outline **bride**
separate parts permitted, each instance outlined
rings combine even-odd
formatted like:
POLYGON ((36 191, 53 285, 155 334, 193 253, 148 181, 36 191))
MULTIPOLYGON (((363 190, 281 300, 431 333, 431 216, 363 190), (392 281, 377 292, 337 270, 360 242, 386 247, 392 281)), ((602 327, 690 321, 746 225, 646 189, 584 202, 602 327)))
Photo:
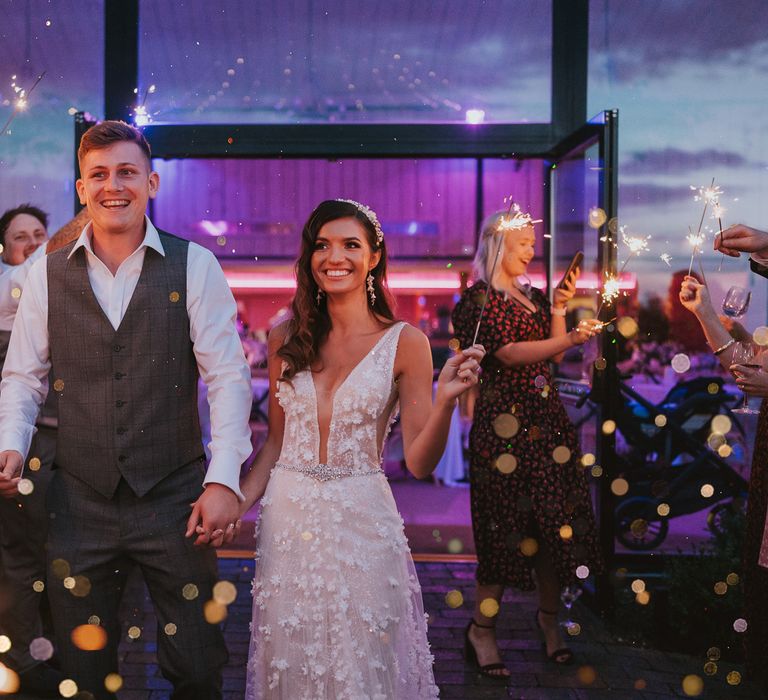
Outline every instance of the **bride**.
POLYGON ((270 401, 268 438, 242 485, 246 510, 261 498, 261 514, 257 537, 252 632, 247 673, 246 698, 317 699, 409 699, 437 697, 420 588, 397 507, 381 467, 381 450, 399 405, 406 463, 415 477, 430 475, 442 454, 456 398, 476 383, 483 350, 478 345, 451 358, 439 377, 434 407, 432 403, 432 367, 428 340, 418 329, 394 319, 386 286, 386 250, 381 225, 371 208, 350 200, 327 200, 315 208, 303 230, 292 319, 273 329, 269 338, 270 401))

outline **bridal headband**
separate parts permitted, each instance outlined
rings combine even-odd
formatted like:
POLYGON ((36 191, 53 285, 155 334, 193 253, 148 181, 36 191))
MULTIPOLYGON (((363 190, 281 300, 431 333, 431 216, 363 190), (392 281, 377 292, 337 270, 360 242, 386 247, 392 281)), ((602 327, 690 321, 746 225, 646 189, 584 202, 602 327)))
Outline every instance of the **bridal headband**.
POLYGON ((383 243, 384 237, 383 231, 377 216, 375 212, 368 206, 354 200, 339 198, 336 201, 347 203, 352 205, 367 218, 374 228, 377 242, 377 246, 379 246, 383 243))

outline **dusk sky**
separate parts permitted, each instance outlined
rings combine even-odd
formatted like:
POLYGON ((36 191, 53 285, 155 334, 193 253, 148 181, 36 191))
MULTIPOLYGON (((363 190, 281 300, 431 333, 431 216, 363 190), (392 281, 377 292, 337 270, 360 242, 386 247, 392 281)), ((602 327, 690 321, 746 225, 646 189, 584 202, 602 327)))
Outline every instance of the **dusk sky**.
MULTIPOLYGON (((199 122, 462 121, 468 108, 484 109, 487 122, 547 121, 550 103, 550 3, 541 1, 435 2, 344 0, 308 3, 185 0, 174 2, 141 1, 141 92, 156 84, 146 103, 155 121, 199 122)), ((638 234, 652 235, 652 254, 637 264, 637 271, 665 268, 657 255, 668 249, 674 267, 687 267, 685 234, 701 213, 688 186, 716 182, 724 189, 725 224, 741 221, 768 228, 768 3, 764 0, 591 0, 589 112, 618 107, 620 115, 620 221, 638 234)), ((29 110, 19 114, 0 142, 0 208, 31 199, 52 212, 55 227, 71 214, 73 148, 71 106, 101 117, 103 24, 101 0, 0 0, 0 122, 11 116, 15 98, 11 82, 28 89, 42 70, 47 74, 29 98, 29 110)), ((745 267, 729 260, 731 272, 745 267)))

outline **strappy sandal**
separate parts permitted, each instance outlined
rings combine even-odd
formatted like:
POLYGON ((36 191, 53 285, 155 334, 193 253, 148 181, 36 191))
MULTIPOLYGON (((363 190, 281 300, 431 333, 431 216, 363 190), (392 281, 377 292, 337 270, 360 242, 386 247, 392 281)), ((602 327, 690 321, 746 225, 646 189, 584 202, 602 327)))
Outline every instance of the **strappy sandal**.
POLYGON ((570 648, 564 647, 557 649, 550 654, 547 653, 546 639, 543 628, 539 620, 539 613, 557 617, 557 611, 550 611, 539 608, 536 612, 535 617, 536 625, 541 635, 543 652, 546 658, 554 663, 561 665, 567 665, 572 663, 574 656, 573 652, 570 648))
POLYGON ((478 660, 476 648, 470 639, 469 634, 470 629, 473 625, 479 628, 490 629, 494 629, 495 625, 484 625, 477 623, 473 618, 468 624, 465 631, 465 636, 464 657, 466 662, 471 665, 482 675, 497 681, 507 682, 510 677, 509 673, 495 673, 493 671, 508 670, 504 663, 499 662, 488 664, 481 666, 478 660))

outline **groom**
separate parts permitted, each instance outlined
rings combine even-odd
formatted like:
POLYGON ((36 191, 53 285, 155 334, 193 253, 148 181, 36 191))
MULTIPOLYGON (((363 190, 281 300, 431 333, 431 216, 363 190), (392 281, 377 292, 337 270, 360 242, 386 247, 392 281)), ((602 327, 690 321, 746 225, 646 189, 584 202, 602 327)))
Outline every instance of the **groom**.
POLYGON ((221 698, 221 669, 228 657, 220 628, 207 622, 202 611, 217 578, 215 546, 233 532, 240 502, 239 469, 251 450, 248 420, 251 400, 249 374, 235 326, 235 303, 215 256, 199 246, 157 230, 145 215, 148 200, 157 194, 160 176, 151 169, 150 148, 140 131, 122 122, 105 121, 84 133, 78 153, 81 174, 76 189, 92 220, 76 241, 35 264, 30 271, 11 338, 0 399, 0 495, 16 495, 37 412, 48 391, 48 371, 58 400, 59 425, 54 474, 47 497, 51 521, 48 546, 49 592, 62 671, 99 699, 115 697, 105 686, 105 677, 118 671, 117 651, 121 630, 117 612, 128 572, 138 566, 150 591, 158 622, 158 661, 163 674, 174 685, 174 700, 221 698), (211 462, 206 475, 197 412, 198 372, 207 384, 212 420, 211 462), (72 630, 85 624, 100 625, 107 634, 104 648, 86 651, 73 643, 72 630))

